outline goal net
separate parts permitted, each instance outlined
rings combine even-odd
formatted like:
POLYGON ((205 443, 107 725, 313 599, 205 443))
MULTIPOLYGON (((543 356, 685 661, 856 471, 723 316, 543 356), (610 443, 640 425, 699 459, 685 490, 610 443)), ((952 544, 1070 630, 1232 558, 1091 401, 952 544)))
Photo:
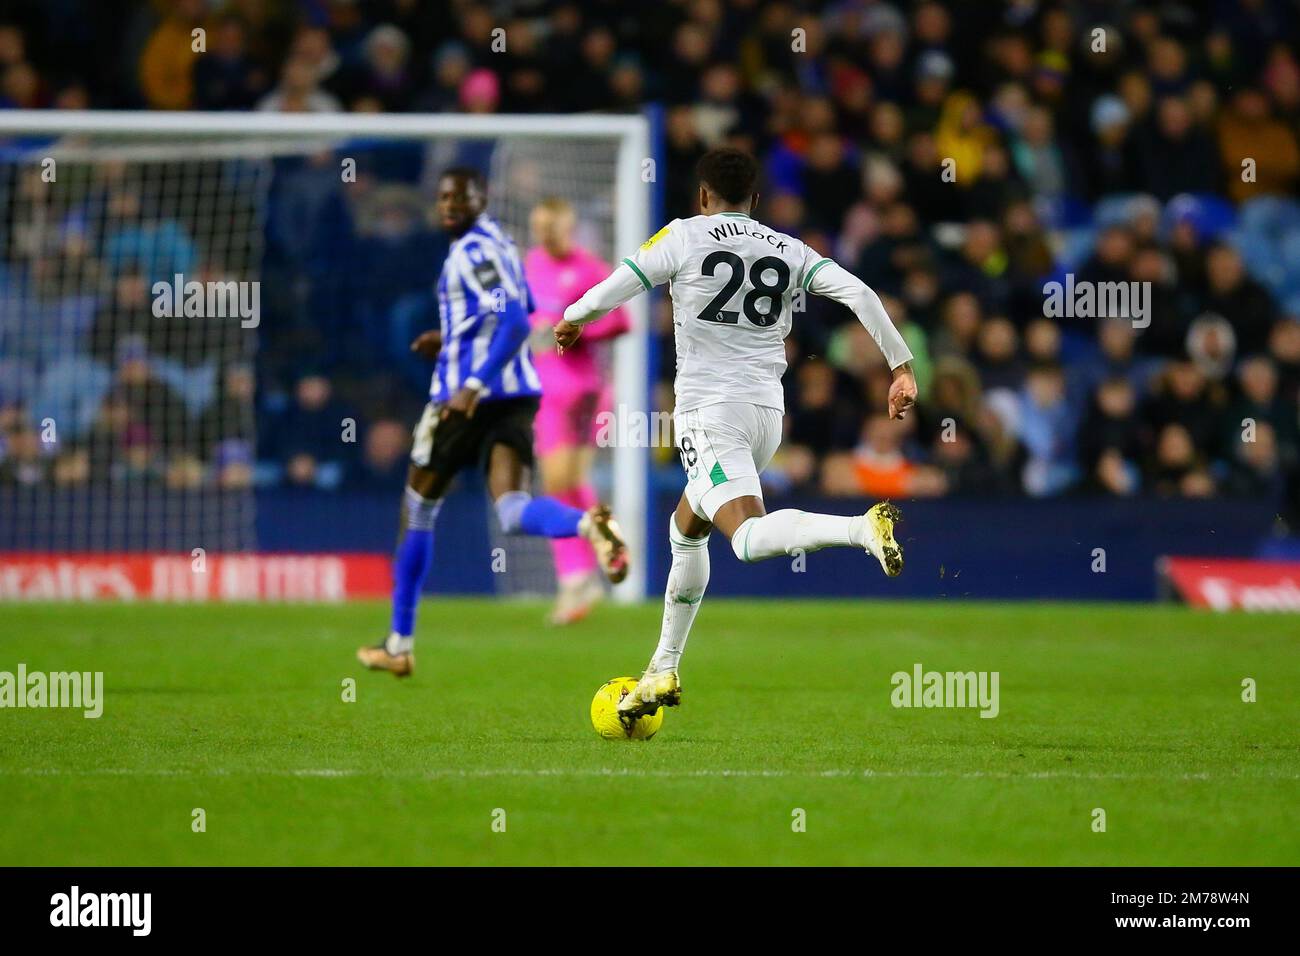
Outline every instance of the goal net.
MULTIPOLYGON (((430 216, 438 171, 450 165, 473 165, 488 174, 490 210, 525 250, 530 210, 546 196, 567 198, 579 215, 579 242, 609 260, 648 235, 649 188, 640 177, 648 146, 645 120, 627 117, 465 117, 50 113, 0 112, 0 552, 236 552, 262 549, 256 505, 261 489, 308 484, 323 494, 345 494, 364 463, 366 425, 383 416, 404 418, 425 399, 431 368, 405 350, 412 336, 438 322, 432 289, 445 249, 430 216), (322 433, 328 410, 343 410, 334 436, 322 433), (378 378, 398 384, 386 390, 367 387, 378 378)), ((644 540, 644 449, 600 450, 597 483, 624 517, 638 557, 644 540)), ((501 536, 493 521, 493 546, 505 548, 507 570, 495 582, 506 593, 546 593, 554 584, 545 542, 501 536)), ((618 403, 645 407, 645 307, 638 303, 635 334, 617 344, 612 364, 618 403)), ((393 488, 394 531, 400 484, 393 488)))

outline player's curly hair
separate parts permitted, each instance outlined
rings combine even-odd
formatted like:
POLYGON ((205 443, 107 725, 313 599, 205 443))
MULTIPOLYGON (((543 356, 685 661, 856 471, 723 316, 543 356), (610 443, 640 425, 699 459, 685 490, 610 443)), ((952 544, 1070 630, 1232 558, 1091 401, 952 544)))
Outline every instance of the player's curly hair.
POLYGON ((742 150, 732 147, 719 147, 708 150, 699 160, 696 170, 698 178, 707 189, 728 203, 737 204, 750 200, 756 189, 759 170, 758 164, 754 157, 742 150))

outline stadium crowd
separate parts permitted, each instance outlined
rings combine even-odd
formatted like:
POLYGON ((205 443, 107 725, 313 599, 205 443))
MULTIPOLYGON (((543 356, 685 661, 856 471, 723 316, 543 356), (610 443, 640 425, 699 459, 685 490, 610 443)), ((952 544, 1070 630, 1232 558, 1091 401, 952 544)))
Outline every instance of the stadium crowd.
MULTIPOLYGON (((755 150, 765 170, 760 218, 844 263, 880 293, 916 356, 921 413, 897 424, 882 415, 888 374, 867 335, 844 309, 810 296, 789 340, 787 444, 766 477, 777 487, 839 495, 1067 494, 1273 497, 1300 513, 1300 31, 1296 4, 1280 0, 1038 2, 702 0, 476 3, 447 0, 180 0, 15 3, 0 20, 0 107, 318 111, 625 112, 663 104, 665 217, 692 215, 695 159, 723 140, 755 150), (1124 315, 1064 317, 1045 306, 1046 282, 1143 284, 1124 315), (191 53, 191 30, 207 30, 207 53, 191 53)), ((417 297, 434 279, 445 244, 406 191, 370 190, 364 206, 335 192, 302 192, 314 173, 310 160, 278 162, 261 272, 271 295, 257 356, 226 356, 203 398, 175 395, 180 380, 145 331, 89 321, 79 347, 112 373, 89 429, 110 428, 132 449, 150 414, 197 423, 182 468, 158 468, 166 480, 396 485, 426 370, 401 355, 402 340, 431 318, 417 297), (356 443, 339 442, 341 419, 359 422, 356 443), (252 402, 261 436, 252 447, 252 402)), ((89 468, 43 458, 17 388, 0 389, 0 482, 81 481, 89 468)), ((671 315, 662 299, 655 317, 660 407, 671 408, 671 315)), ((419 155, 376 158, 381 182, 419 182, 419 155)), ((1 267, 11 285, 39 265, 11 240, 1 267)), ((116 271, 105 300, 137 294, 134 273, 116 271)))

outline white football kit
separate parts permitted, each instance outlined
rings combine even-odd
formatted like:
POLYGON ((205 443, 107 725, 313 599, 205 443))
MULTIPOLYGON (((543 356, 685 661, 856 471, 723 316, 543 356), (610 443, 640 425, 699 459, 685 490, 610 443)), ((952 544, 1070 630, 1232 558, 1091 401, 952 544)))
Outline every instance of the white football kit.
POLYGON ((668 281, 672 298, 676 361, 674 422, 682 464, 687 476, 686 498, 697 515, 710 522, 720 506, 743 495, 762 496, 758 475, 769 464, 780 443, 784 405, 781 378, 786 368, 784 340, 790 331, 793 311, 807 292, 828 297, 850 308, 875 340, 892 370, 912 359, 910 351, 886 313, 877 295, 858 278, 795 238, 771 229, 740 212, 673 220, 622 262, 613 273, 566 309, 564 319, 577 325, 591 322, 640 293, 668 281))

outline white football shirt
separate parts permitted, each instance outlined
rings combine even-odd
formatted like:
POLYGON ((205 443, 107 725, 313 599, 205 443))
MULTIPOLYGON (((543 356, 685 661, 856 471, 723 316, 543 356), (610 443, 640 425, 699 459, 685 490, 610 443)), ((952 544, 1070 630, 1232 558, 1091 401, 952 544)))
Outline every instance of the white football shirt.
POLYGON ((781 378, 786 368, 784 341, 791 328, 794 306, 806 292, 828 296, 850 307, 875 338, 892 369, 912 359, 911 353, 884 311, 877 296, 864 283, 799 240, 769 228, 740 212, 676 219, 645 242, 608 277, 565 311, 565 319, 579 324, 593 320, 641 292, 668 281, 672 298, 676 360, 676 410, 685 411, 723 402, 743 402, 785 410, 781 378))

